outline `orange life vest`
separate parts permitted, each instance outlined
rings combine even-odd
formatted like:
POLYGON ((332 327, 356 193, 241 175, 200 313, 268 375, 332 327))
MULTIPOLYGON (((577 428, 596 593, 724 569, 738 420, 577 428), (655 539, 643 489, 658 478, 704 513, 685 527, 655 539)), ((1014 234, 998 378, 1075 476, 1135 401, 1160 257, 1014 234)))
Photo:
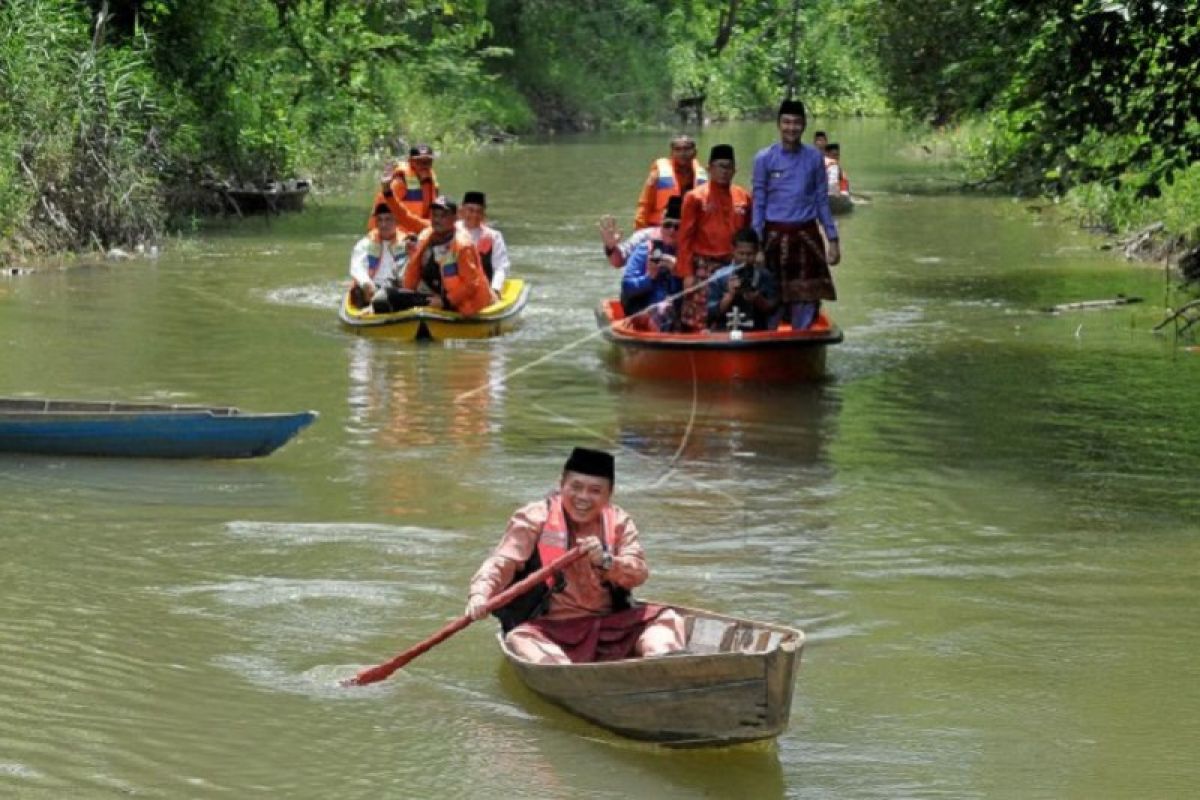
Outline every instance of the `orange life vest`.
MULTIPOLYGON (((676 179, 673 162, 670 158, 658 158, 656 164, 657 180, 655 186, 656 192, 654 212, 652 218, 647 221, 649 225, 660 225, 670 197, 684 194, 676 179)), ((698 187, 708 182, 708 174, 698 161, 693 160, 693 166, 694 183, 689 190, 698 187)))
POLYGON ((493 253, 494 241, 491 233, 491 229, 484 225, 479 240, 476 245, 482 266, 490 284, 494 274, 493 259, 493 253))
MULTIPOLYGON (((546 499, 548 516, 539 534, 535 550, 513 578, 514 584, 542 567, 552 563, 567 552, 570 536, 560 494, 556 492, 546 499)), ((493 612, 506 633, 524 622, 535 618, 546 612, 554 593, 561 591, 566 585, 565 577, 561 571, 547 578, 544 584, 537 586, 493 612)), ((603 540, 610 554, 614 551, 616 541, 616 513, 610 504, 602 512, 604 532, 603 540)), ((613 610, 622 610, 631 606, 630 591, 610 584, 608 588, 612 596, 613 610)))
POLYGON ((433 200, 439 193, 436 174, 431 172, 429 186, 431 190, 427 193, 420 179, 412 170, 407 161, 402 161, 394 168, 392 180, 392 192, 398 202, 414 215, 426 220, 431 218, 431 204, 433 200), (402 194, 398 191, 402 186, 404 190, 402 194))
MULTIPOLYGON (((478 251, 467 231, 455 228, 446 259, 438 265, 442 284, 442 291, 452 308, 464 316, 473 316, 492 303, 492 291, 480 261, 478 251)), ((405 289, 416 289, 421 280, 421 270, 432 245, 433 230, 429 227, 420 234, 416 247, 409 259, 404 272, 403 283, 405 289)))
MULTIPOLYGON (((567 525, 561 494, 556 493, 547 499, 548 514, 537 543, 537 551, 542 565, 548 565, 568 552, 570 541, 570 532, 567 525)), ((604 536, 603 541, 609 553, 613 555, 616 544, 616 513, 611 505, 605 505, 602 514, 604 536)), ((557 583, 556 576, 546 578, 546 585, 554 589, 557 583)))

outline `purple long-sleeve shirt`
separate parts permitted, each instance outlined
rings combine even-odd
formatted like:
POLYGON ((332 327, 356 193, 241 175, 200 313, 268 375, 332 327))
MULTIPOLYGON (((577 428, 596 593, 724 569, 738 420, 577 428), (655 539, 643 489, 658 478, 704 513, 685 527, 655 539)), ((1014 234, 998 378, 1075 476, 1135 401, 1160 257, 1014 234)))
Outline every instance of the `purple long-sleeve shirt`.
POLYGON ((762 237, 766 222, 800 223, 818 219, 824 230, 828 240, 838 240, 838 231, 829 207, 827 179, 823 155, 814 147, 803 143, 797 151, 786 151, 781 143, 777 142, 757 152, 754 160, 752 182, 752 226, 762 237))

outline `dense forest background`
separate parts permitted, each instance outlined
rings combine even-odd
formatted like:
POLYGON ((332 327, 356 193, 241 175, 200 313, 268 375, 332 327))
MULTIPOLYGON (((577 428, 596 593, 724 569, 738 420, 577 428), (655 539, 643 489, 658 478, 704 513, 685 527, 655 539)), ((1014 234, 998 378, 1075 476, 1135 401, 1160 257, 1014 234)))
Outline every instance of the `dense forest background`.
POLYGON ((1062 198, 1083 223, 1118 231, 1161 220, 1169 237, 1197 239, 1200 222, 1200 0, 1042 0, 970 0, 404 0, 2 0, 0 18, 0 256, 149 242, 205 205, 204 179, 246 182, 345 173, 405 142, 428 141, 442 148, 461 148, 531 132, 679 124, 677 106, 701 99, 709 120, 769 116, 788 85, 821 115, 890 113, 954 139, 964 157, 964 185, 1062 198))

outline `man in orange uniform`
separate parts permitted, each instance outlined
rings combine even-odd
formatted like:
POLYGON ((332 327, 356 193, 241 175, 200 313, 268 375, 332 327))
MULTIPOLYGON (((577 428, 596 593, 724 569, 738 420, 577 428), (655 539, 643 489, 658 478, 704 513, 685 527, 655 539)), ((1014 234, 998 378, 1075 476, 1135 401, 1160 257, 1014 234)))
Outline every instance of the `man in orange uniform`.
MULTIPOLYGON (((388 205, 400 229, 416 235, 429 226, 433 201, 440 193, 436 176, 433 170, 434 152, 429 145, 420 144, 409 149, 409 159, 388 167, 381 179, 381 187, 375 198, 374 207, 384 202, 388 205)), ((370 230, 374 225, 373 217, 367 226, 370 230)))
MULTIPOLYGON (((698 282, 704 282, 718 269, 729 263, 732 258, 734 235, 751 222, 752 200, 750 193, 731 182, 736 171, 734 148, 726 143, 711 148, 709 163, 710 182, 684 195, 681 224, 679 229, 676 274, 684 279, 685 290, 698 282)), ((680 329, 685 332, 704 330, 707 318, 707 290, 701 289, 689 293, 685 298, 681 312, 680 329)))
POLYGON ((639 199, 634 225, 635 230, 659 225, 670 196, 681 196, 692 189, 707 182, 708 176, 696 160, 696 144, 693 138, 685 134, 678 134, 671 141, 671 158, 658 158, 651 166, 650 172, 639 199))
POLYGON ((649 573, 636 527, 627 513, 610 503, 615 475, 614 458, 607 452, 576 447, 565 464, 558 492, 515 511, 498 546, 471 579, 465 615, 477 620, 484 616, 487 600, 526 575, 556 559, 577 544, 585 546, 589 555, 569 565, 557 576, 496 612, 501 622, 509 648, 520 657, 537 664, 557 664, 615 660, 636 656, 657 656, 683 649, 686 640, 682 617, 667 607, 631 604, 629 591, 645 582, 649 573))
POLYGON ((430 307, 456 311, 465 316, 473 316, 498 299, 490 286, 475 245, 469 233, 456 227, 457 205, 446 197, 440 196, 432 202, 432 225, 421 233, 403 274, 403 287, 408 290, 416 290, 430 295, 430 307))

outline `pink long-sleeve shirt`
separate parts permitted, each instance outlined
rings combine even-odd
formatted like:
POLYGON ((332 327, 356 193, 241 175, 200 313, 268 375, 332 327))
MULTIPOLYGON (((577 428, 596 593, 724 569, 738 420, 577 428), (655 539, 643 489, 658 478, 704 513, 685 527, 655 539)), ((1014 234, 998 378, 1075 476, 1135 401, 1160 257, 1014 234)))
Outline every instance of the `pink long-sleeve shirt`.
MULTIPOLYGON (((547 612, 542 618, 551 620, 612 613, 613 608, 608 584, 627 589, 635 588, 645 582, 649 574, 636 527, 628 514, 618 507, 612 506, 615 513, 615 544, 611 550, 613 560, 611 568, 605 572, 594 566, 585 558, 571 564, 563 570, 567 585, 562 592, 553 594, 547 612)), ((502 538, 490 557, 484 561, 470 581, 469 595, 489 598, 510 585, 516 573, 534 553, 539 535, 548 518, 547 502, 543 500, 526 505, 514 513, 502 538)), ((568 546, 573 546, 579 538, 595 535, 603 540, 604 534, 602 517, 574 531, 568 546)))

